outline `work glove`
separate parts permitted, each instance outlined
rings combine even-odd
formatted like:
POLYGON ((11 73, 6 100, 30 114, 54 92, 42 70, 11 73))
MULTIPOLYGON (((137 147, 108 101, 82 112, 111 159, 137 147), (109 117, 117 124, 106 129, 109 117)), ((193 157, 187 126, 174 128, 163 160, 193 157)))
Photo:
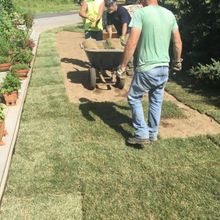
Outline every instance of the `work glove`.
POLYGON ((182 63, 183 59, 182 58, 179 60, 173 60, 172 63, 171 68, 175 73, 175 71, 178 72, 182 70, 182 63))
POLYGON ((122 67, 121 65, 117 68, 116 75, 116 76, 120 78, 121 79, 125 78, 126 74, 126 67, 122 67))
POLYGON ((126 46, 126 41, 127 43, 126 35, 125 37, 124 35, 120 37, 120 41, 122 45, 122 46, 126 46))
POLYGON ((93 23, 92 21, 90 27, 93 28, 95 28, 97 26, 97 22, 95 20, 93 23))
POLYGON ((96 21, 96 19, 94 17, 90 16, 87 17, 87 19, 91 21, 91 23, 97 22, 96 21))

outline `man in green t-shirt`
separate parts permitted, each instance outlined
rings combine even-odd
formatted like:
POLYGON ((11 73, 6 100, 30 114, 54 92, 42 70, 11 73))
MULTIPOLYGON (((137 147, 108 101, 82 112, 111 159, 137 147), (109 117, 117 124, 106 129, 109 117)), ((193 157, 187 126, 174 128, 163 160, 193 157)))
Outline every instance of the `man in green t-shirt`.
POLYGON ((182 66, 181 63, 182 43, 176 20, 174 14, 170 11, 158 5, 158 0, 142 0, 143 8, 139 9, 135 12, 130 24, 131 31, 125 50, 122 62, 117 72, 118 77, 123 77, 128 62, 135 52, 136 67, 135 72, 128 95, 128 99, 132 112, 132 119, 135 130, 135 136, 128 139, 128 144, 143 144, 150 141, 157 141, 158 129, 160 120, 164 89, 166 83, 168 79, 169 65, 170 60, 169 51, 170 40, 172 39, 173 45, 174 59, 172 64, 175 71, 180 71, 182 66), (145 121, 141 100, 145 92, 148 92, 149 101, 148 124, 145 121))

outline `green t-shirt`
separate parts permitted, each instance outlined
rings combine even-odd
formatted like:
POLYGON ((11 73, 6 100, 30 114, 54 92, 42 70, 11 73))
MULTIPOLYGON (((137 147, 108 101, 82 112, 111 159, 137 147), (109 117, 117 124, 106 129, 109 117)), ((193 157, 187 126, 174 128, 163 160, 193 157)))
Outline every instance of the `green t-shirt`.
POLYGON ((137 46, 136 55, 136 62, 137 66, 136 71, 139 72, 147 71, 158 66, 169 66, 170 59, 169 54, 169 48, 171 37, 172 32, 179 28, 178 27, 174 14, 170 11, 160 6, 147 6, 136 10, 132 19, 129 26, 132 28, 137 28, 141 30, 141 35, 137 46))

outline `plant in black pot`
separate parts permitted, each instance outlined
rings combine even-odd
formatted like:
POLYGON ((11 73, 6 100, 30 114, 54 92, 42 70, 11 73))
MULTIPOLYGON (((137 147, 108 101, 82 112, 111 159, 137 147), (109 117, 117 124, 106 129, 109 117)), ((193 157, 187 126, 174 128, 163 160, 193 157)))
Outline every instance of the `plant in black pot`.
POLYGON ((21 85, 21 83, 17 75, 12 73, 9 73, 4 80, 3 83, 2 87, 0 91, 4 98, 6 103, 6 105, 16 105, 16 104, 18 97, 18 90, 20 89, 21 85))

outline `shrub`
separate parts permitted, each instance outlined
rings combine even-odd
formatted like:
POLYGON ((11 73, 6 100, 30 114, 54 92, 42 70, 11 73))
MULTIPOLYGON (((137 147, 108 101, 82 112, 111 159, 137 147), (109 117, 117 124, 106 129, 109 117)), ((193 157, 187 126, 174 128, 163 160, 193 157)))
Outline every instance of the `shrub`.
POLYGON ((29 48, 31 51, 35 46, 35 41, 34 43, 33 39, 30 39, 26 40, 25 44, 25 48, 29 48))
POLYGON ((215 61, 217 60, 212 59, 212 63, 210 64, 205 65, 199 64, 195 67, 193 67, 190 71, 190 73, 193 77, 202 82, 210 83, 214 85, 220 85, 220 61, 215 61))
POLYGON ((15 34, 16 30, 17 31, 13 25, 13 23, 10 17, 6 12, 2 12, 0 18, 0 30, 1 36, 2 38, 10 40, 15 34))
POLYGON ((0 64, 8 63, 9 62, 9 58, 6 56, 0 56, 0 64))
POLYGON ((14 73, 9 73, 4 80, 2 87, 0 91, 1 91, 1 94, 10 93, 16 91, 18 91, 20 89, 21 85, 21 83, 17 75, 13 74, 14 73))
POLYGON ((23 17, 20 13, 16 12, 13 12, 10 16, 14 25, 16 26, 19 25, 24 25, 25 23, 25 21, 23 17))
POLYGON ((33 14, 29 12, 25 12, 23 15, 23 17, 25 21, 26 27, 29 29, 32 27, 34 18, 33 14))
POLYGON ((179 21, 182 34, 184 48, 184 60, 188 62, 188 67, 194 66, 200 63, 204 64, 209 63, 211 57, 215 59, 220 59, 220 52, 219 54, 220 47, 220 43, 219 39, 220 33, 220 19, 219 0, 183 0, 179 1, 179 15, 180 19, 179 21))
POLYGON ((33 57, 33 55, 31 51, 32 50, 26 49, 27 50, 23 49, 19 49, 16 51, 16 55, 13 58, 13 63, 19 63, 30 64, 31 61, 33 57))
POLYGON ((13 5, 12 0, 0 0, 0 10, 3 11, 4 10, 8 12, 9 13, 10 13, 14 10, 14 6, 13 5))
POLYGON ((12 50, 12 46, 7 39, 0 37, 0 49, 1 47, 0 52, 0 56, 9 56, 11 54, 12 50))

